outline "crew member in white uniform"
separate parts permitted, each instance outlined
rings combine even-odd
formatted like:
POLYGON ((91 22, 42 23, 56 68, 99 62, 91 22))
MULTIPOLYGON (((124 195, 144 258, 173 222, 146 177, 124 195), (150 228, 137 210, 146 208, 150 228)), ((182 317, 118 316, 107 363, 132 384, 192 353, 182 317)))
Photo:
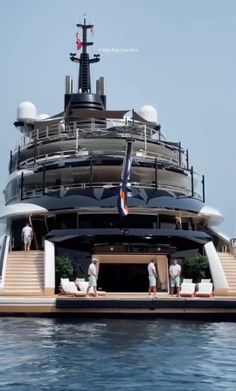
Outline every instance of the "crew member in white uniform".
POLYGON ((87 298, 89 295, 89 291, 91 287, 92 287, 94 291, 95 297, 97 297, 97 270, 96 266, 97 260, 94 256, 91 260, 91 262, 88 269, 89 280, 89 284, 87 290, 87 298))
POLYGON ((26 251, 30 251, 31 242, 33 237, 33 231, 28 222, 24 228, 23 226, 22 233, 22 240, 24 244, 24 250, 26 251))
POLYGON ((148 267, 149 285, 149 289, 148 294, 150 299, 151 297, 151 293, 153 292, 155 298, 157 297, 156 294, 156 282, 157 274, 155 264, 154 265, 155 260, 153 259, 149 262, 148 267))
POLYGON ((172 265, 170 265, 169 270, 170 280, 171 292, 171 296, 173 296, 175 286, 176 286, 177 292, 177 297, 179 297, 180 289, 180 281, 181 267, 178 263, 177 259, 174 259, 172 265))

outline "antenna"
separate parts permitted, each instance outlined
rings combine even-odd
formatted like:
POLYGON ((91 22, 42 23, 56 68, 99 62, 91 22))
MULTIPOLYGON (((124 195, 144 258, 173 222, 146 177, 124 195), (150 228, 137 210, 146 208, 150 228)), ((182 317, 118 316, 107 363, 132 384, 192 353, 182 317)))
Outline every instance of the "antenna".
POLYGON ((90 24, 86 25, 86 18, 84 18, 84 24, 77 24, 77 27, 82 29, 82 42, 77 35, 77 49, 82 48, 82 53, 80 54, 80 58, 76 58, 76 53, 70 53, 70 59, 74 62, 78 62, 80 65, 79 71, 78 88, 78 92, 85 93, 91 93, 90 68, 90 64, 95 63, 100 61, 100 55, 98 54, 94 55, 93 58, 89 58, 89 53, 87 53, 87 47, 93 45, 93 42, 87 42, 87 29, 93 29, 94 25, 90 24))

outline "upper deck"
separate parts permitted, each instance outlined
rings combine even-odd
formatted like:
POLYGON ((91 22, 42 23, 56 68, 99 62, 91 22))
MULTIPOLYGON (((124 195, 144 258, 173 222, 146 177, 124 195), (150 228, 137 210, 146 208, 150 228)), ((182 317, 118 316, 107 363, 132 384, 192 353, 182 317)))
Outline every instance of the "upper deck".
POLYGON ((99 125, 93 117, 84 121, 74 121, 68 122, 60 118, 58 120, 35 123, 35 128, 26 135, 22 136, 19 140, 11 156, 9 171, 11 172, 16 169, 31 167, 36 164, 43 164, 58 159, 77 156, 103 155, 118 156, 123 157, 125 152, 127 139, 133 141, 133 152, 134 156, 150 159, 156 159, 160 162, 179 167, 188 169, 188 152, 183 149, 180 143, 168 142, 160 132, 149 126, 138 121, 132 123, 128 120, 110 119, 99 125))

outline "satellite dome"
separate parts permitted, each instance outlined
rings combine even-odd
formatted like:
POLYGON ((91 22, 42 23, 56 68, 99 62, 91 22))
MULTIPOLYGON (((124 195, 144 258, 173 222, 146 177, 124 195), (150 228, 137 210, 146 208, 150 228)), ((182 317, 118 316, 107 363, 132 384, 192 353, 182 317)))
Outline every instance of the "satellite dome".
POLYGON ((32 103, 27 101, 25 102, 20 103, 17 109, 17 120, 20 121, 28 122, 37 119, 37 111, 36 106, 32 103))
POLYGON ((49 118, 49 115, 47 114, 39 114, 37 117, 38 120, 43 120, 49 118))
POLYGON ((153 106, 149 105, 144 105, 136 111, 138 115, 144 119, 149 122, 158 123, 158 118, 156 109, 153 106))

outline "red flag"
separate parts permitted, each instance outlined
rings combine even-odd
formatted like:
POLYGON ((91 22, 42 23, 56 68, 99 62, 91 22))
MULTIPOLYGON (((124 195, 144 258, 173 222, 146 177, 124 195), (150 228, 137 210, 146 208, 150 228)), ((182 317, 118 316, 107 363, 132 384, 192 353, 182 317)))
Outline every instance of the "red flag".
POLYGON ((79 35, 80 34, 76 33, 76 40, 77 50, 81 49, 83 45, 83 42, 80 40, 79 35))

